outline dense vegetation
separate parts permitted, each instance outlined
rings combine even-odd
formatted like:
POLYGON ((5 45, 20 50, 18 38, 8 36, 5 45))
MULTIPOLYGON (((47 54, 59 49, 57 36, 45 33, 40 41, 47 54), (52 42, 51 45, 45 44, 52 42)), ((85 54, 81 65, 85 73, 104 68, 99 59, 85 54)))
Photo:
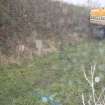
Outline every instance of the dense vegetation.
POLYGON ((65 3, 61 3, 57 1, 47 0, 10 0, 1 0, 0 3, 0 15, 1 13, 0 20, 0 48, 2 52, 8 54, 12 54, 16 53, 16 46, 20 45, 18 44, 24 44, 31 52, 33 48, 35 51, 35 40, 39 39, 42 40, 52 40, 56 41, 56 43, 64 39, 66 39, 65 43, 66 42, 70 42, 71 39, 68 37, 72 37, 74 33, 79 33, 76 35, 81 36, 86 36, 88 31, 88 12, 86 8, 84 7, 79 7, 71 5, 69 5, 65 3), (8 52, 7 50, 8 48, 8 52))

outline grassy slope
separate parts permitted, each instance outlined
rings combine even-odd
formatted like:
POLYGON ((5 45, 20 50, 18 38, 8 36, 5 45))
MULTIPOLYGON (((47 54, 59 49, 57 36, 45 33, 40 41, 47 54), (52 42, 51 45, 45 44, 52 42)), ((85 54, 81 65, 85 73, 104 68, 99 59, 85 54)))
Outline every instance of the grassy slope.
MULTIPOLYGON (((85 93, 89 91, 88 86, 85 82, 84 79, 82 72, 82 66, 85 66, 86 70, 89 70, 90 64, 98 63, 97 64, 97 68, 99 76, 103 79, 105 79, 104 77, 105 71, 104 72, 105 66, 104 67, 105 59, 105 41, 101 41, 103 42, 83 42, 78 45, 71 46, 65 47, 65 49, 63 59, 58 55, 60 54, 54 54, 50 55, 47 57, 40 58, 36 58, 29 64, 26 65, 24 64, 20 66, 16 65, 12 65, 0 66, 0 105, 48 105, 41 101, 39 97, 36 93, 37 91, 39 95, 44 95, 48 96, 51 95, 55 95, 54 99, 59 101, 64 105, 77 105, 81 104, 81 94, 84 90, 85 93)), ((100 87, 101 85, 105 83, 100 83, 100 87)))

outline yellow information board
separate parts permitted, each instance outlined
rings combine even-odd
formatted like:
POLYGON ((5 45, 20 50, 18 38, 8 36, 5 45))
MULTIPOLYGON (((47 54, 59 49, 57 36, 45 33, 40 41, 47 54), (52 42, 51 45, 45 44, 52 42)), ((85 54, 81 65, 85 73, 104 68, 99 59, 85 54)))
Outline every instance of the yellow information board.
POLYGON ((95 9, 92 9, 90 12, 90 16, 92 17, 96 17, 105 16, 105 8, 99 8, 95 9))

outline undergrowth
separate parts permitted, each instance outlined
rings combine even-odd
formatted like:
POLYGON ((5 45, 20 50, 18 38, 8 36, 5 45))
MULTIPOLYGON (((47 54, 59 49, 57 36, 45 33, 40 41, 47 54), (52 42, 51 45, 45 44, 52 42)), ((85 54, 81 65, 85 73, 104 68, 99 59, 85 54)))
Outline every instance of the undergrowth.
POLYGON ((49 54, 48 56, 44 57, 34 57, 33 60, 26 64, 26 63, 20 65, 16 64, 6 65, 1 65, 0 68, 0 105, 51 105, 81 105, 82 103, 81 94, 84 93, 85 97, 90 92, 91 92, 91 89, 89 88, 89 84, 87 84, 84 78, 83 71, 83 67, 84 67, 87 74, 89 74, 90 65, 97 64, 96 69, 98 70, 97 71, 96 75, 100 77, 101 79, 100 83, 95 87, 97 92, 100 92, 99 88, 103 87, 105 83, 105 76, 104 78, 105 72, 105 41, 97 42, 99 41, 93 41, 87 42, 89 41, 86 41, 82 42, 77 45, 70 45, 65 47, 63 52, 63 56, 58 53, 49 54))

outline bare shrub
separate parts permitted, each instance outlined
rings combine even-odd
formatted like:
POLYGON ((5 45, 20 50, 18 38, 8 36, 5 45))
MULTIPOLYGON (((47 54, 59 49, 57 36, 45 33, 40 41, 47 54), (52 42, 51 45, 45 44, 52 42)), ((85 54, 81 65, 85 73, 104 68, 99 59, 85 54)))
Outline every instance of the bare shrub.
POLYGON ((89 98, 85 98, 84 94, 82 92, 82 101, 83 105, 104 105, 105 103, 105 88, 104 87, 100 90, 102 90, 98 96, 97 93, 97 89, 96 91, 95 87, 96 89, 95 84, 100 82, 100 77, 95 77, 96 67, 96 65, 92 66, 91 65, 90 75, 91 73, 91 78, 88 78, 86 73, 87 72, 83 71, 85 79, 89 85, 91 90, 91 94, 90 92, 87 97, 89 98))

